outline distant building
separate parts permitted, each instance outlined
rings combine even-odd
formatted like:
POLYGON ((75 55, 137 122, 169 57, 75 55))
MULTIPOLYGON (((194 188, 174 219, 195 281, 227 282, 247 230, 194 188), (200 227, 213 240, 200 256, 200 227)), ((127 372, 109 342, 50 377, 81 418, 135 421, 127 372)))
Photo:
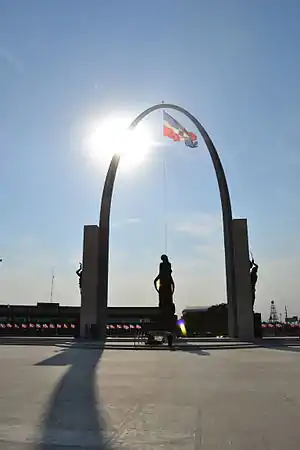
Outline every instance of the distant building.
POLYGON ((285 319, 286 323, 295 323, 299 321, 299 320, 298 316, 295 316, 291 317, 286 317, 285 319))
POLYGON ((219 335, 228 335, 228 326, 227 322, 228 312, 226 304, 219 304, 221 305, 205 306, 198 306, 186 307, 182 312, 182 318, 184 319, 186 326, 188 335, 192 336, 193 335, 203 336, 212 335, 214 336, 219 335))
MULTIPOLYGON (((198 335, 199 336, 228 336, 228 309, 226 303, 221 303, 221 304, 209 306, 194 306, 185 308, 182 312, 182 318, 184 319, 188 336, 198 335)), ((255 312, 254 317, 254 332, 256 337, 261 337, 261 315, 255 312)))
MULTIPOLYGON (((31 334, 42 333, 45 335, 78 335, 80 327, 80 306, 62 306, 58 303, 37 303, 37 305, 0 305, 0 334, 22 334, 26 333, 31 334)), ((160 310, 156 307, 108 307, 108 313, 107 326, 110 334, 120 334, 129 333, 141 328, 150 328, 155 327, 160 310)))

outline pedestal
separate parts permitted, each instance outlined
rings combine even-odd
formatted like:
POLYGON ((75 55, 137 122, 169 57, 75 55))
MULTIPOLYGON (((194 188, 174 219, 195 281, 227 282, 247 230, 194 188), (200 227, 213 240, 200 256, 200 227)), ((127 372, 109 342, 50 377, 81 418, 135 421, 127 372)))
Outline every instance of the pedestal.
POLYGON ((81 299, 80 322, 80 337, 91 337, 91 327, 96 324, 97 289, 98 277, 98 225, 84 225, 83 252, 83 256, 82 260, 83 264, 82 280, 81 299))
POLYGON ((232 229, 234 248, 234 260, 236 291, 237 311, 238 333, 238 337, 243 340, 253 340, 254 336, 254 319, 252 303, 252 295, 250 275, 249 249, 248 242, 247 219, 234 219, 232 222, 232 229))

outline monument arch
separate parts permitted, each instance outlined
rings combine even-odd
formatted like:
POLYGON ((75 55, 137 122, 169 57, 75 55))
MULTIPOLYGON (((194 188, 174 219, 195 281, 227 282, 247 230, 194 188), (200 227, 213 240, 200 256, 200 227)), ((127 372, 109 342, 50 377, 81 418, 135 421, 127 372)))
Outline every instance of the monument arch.
MULTIPOLYGON (((228 332, 229 336, 234 337, 238 336, 236 290, 234 256, 234 247, 232 225, 232 213, 230 197, 227 181, 223 167, 217 151, 209 135, 201 124, 190 112, 179 106, 174 104, 169 104, 161 103, 152 106, 144 111, 136 117, 130 125, 129 129, 133 130, 144 118, 156 110, 165 109, 170 109, 178 111, 188 117, 197 129, 205 143, 213 164, 218 184, 221 203, 222 213, 224 245, 227 299, 228 309, 228 332)), ((112 197, 115 179, 120 159, 120 155, 113 155, 106 177, 102 194, 99 221, 98 252, 98 271, 97 294, 97 326, 99 338, 102 339, 105 337, 106 324, 106 313, 108 298, 109 249, 110 216, 112 197)))

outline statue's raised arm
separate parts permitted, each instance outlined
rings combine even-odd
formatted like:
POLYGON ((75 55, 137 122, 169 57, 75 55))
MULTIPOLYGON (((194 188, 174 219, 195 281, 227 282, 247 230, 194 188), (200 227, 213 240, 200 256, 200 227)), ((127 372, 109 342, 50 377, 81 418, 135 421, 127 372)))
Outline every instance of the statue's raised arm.
POLYGON ((158 274, 156 278, 154 280, 154 285, 155 289, 159 294, 159 288, 158 290, 157 284, 160 279, 160 275, 158 274))
POLYGON ((80 261, 79 265, 79 269, 76 270, 76 273, 78 277, 80 277, 82 273, 82 269, 83 271, 82 267, 82 263, 80 261))
POLYGON ((175 283, 172 276, 171 277, 171 286, 172 296, 174 294, 175 288, 175 283))

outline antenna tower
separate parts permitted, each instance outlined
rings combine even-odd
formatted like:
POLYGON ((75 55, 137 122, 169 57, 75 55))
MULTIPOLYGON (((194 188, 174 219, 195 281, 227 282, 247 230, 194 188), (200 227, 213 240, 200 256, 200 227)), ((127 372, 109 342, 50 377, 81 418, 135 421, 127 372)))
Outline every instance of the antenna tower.
POLYGON ((271 323, 275 323, 279 322, 278 316, 276 308, 275 303, 274 301, 271 301, 270 310, 269 322, 271 323))
POLYGON ((285 322, 287 322, 288 316, 287 306, 285 306, 285 322))

